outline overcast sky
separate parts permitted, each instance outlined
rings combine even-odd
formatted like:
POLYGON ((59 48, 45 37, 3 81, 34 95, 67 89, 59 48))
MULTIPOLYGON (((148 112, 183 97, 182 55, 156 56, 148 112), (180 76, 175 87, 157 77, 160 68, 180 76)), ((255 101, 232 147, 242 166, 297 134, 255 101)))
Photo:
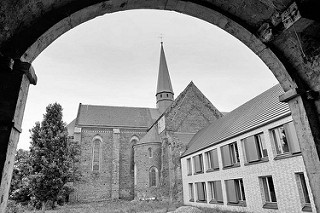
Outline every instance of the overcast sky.
POLYGON ((60 103, 63 108, 64 121, 69 124, 76 116, 79 103, 97 105, 148 107, 156 107, 155 96, 160 54, 160 35, 163 34, 164 48, 175 97, 180 94, 191 80, 215 106, 222 112, 229 112, 277 83, 277 81, 271 72, 261 60, 241 42, 219 28, 202 20, 175 12, 151 10, 134 10, 130 11, 119 12, 98 17, 79 26, 63 35, 50 45, 33 63, 38 79, 38 84, 30 87, 24 118, 22 126, 23 131, 17 148, 29 149, 30 131, 36 121, 42 121, 46 105, 56 102, 60 103))

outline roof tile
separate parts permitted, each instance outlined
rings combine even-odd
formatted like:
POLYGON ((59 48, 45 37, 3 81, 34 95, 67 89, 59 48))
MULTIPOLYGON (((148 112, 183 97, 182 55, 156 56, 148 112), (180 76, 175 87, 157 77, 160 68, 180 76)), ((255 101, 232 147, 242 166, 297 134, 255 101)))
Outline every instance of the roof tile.
POLYGON ((186 151, 182 156, 186 156, 200 150, 228 139, 257 127, 273 119, 286 114, 290 114, 290 110, 288 105, 279 101, 279 97, 283 92, 282 87, 278 84, 237 108, 211 124, 207 127, 199 131, 192 139, 188 145, 188 149, 186 151))
POLYGON ((160 116, 160 112, 156 109, 148 108, 126 107, 108 106, 86 105, 81 104, 79 108, 78 116, 76 125, 89 126, 106 126, 129 127, 148 127, 160 116))

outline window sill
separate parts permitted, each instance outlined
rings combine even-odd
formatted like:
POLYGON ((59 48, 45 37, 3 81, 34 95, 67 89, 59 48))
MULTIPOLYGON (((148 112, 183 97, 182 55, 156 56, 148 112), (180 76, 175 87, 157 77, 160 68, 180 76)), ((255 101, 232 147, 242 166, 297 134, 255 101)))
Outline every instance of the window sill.
POLYGON ((194 202, 194 199, 190 199, 189 202, 194 202))
POLYGON ((236 164, 229 166, 223 167, 223 170, 228 169, 239 167, 240 167, 240 163, 236 163, 236 164))
POLYGON ((221 170, 218 168, 214 168, 216 169, 210 169, 206 170, 206 173, 217 171, 221 170))
POLYGON ((301 156, 301 152, 297 153, 293 153, 295 154, 288 153, 284 154, 280 154, 275 157, 274 160, 279 160, 293 157, 300 156, 301 156))
POLYGON ((302 211, 307 212, 312 212, 311 204, 307 203, 309 204, 304 204, 303 209, 302 207, 302 211))
POLYGON ((203 174, 205 172, 202 171, 200 172, 194 173, 194 175, 203 174))
POLYGON ((206 200, 202 201, 198 200, 195 202, 200 203, 207 203, 207 201, 206 200))
POLYGON ((223 205, 224 204, 223 201, 221 202, 222 201, 212 200, 208 203, 212 204, 216 204, 223 205))
POLYGON ((259 161, 249 162, 244 163, 245 166, 258 164, 268 162, 269 160, 269 158, 267 157, 263 158, 262 157, 259 161))
POLYGON ((263 208, 268 209, 278 209, 277 203, 273 203, 270 202, 266 203, 263 205, 263 208))
POLYGON ((228 202, 227 205, 236 206, 241 206, 246 207, 246 201, 240 201, 237 203, 228 202))

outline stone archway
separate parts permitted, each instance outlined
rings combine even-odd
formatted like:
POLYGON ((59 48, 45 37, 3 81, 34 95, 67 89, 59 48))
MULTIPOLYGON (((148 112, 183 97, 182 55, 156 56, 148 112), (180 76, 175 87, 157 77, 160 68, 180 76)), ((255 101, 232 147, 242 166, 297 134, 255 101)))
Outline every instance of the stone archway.
MULTIPOLYGON (((320 198, 320 165, 318 153, 320 153, 320 121, 319 117, 320 105, 318 98, 320 87, 320 34, 319 29, 320 21, 317 15, 320 4, 317 0, 299 0, 295 2, 291 0, 243 0, 235 1, 219 0, 213 1, 199 0, 116 0, 112 1, 92 0, 66 0, 62 1, 50 0, 37 0, 19 1, 2 0, 0 4, 0 134, 1 151, 0 156, 0 167, 2 172, 0 194, 0 212, 6 204, 11 176, 14 153, 21 130, 21 123, 29 84, 36 84, 36 76, 31 65, 32 61, 52 42, 64 33, 84 22, 103 14, 132 9, 153 9, 170 10, 193 16, 218 26, 240 40, 261 58, 279 81, 286 93, 280 99, 289 103, 298 133, 299 140, 311 187, 315 197, 320 198)), ((315 199, 318 211, 320 208, 320 199, 315 199)))

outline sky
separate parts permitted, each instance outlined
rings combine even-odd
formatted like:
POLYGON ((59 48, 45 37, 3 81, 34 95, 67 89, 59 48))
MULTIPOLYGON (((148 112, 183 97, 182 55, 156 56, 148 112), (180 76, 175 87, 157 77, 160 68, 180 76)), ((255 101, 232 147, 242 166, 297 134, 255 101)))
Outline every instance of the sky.
POLYGON ((79 103, 95 105, 145 107, 155 108, 156 104, 155 96, 160 54, 160 42, 162 37, 168 67, 174 92, 176 98, 192 80, 196 85, 218 110, 225 112, 229 112, 278 83, 272 73, 262 61, 253 52, 237 39, 215 26, 202 20, 172 11, 144 10, 130 10, 104 15, 84 23, 65 33, 55 41, 39 55, 32 64, 38 77, 38 85, 30 86, 18 148, 29 149, 30 143, 30 130, 34 125, 36 121, 42 121, 46 106, 56 102, 61 104, 63 108, 63 120, 68 124, 76 117, 79 103))

